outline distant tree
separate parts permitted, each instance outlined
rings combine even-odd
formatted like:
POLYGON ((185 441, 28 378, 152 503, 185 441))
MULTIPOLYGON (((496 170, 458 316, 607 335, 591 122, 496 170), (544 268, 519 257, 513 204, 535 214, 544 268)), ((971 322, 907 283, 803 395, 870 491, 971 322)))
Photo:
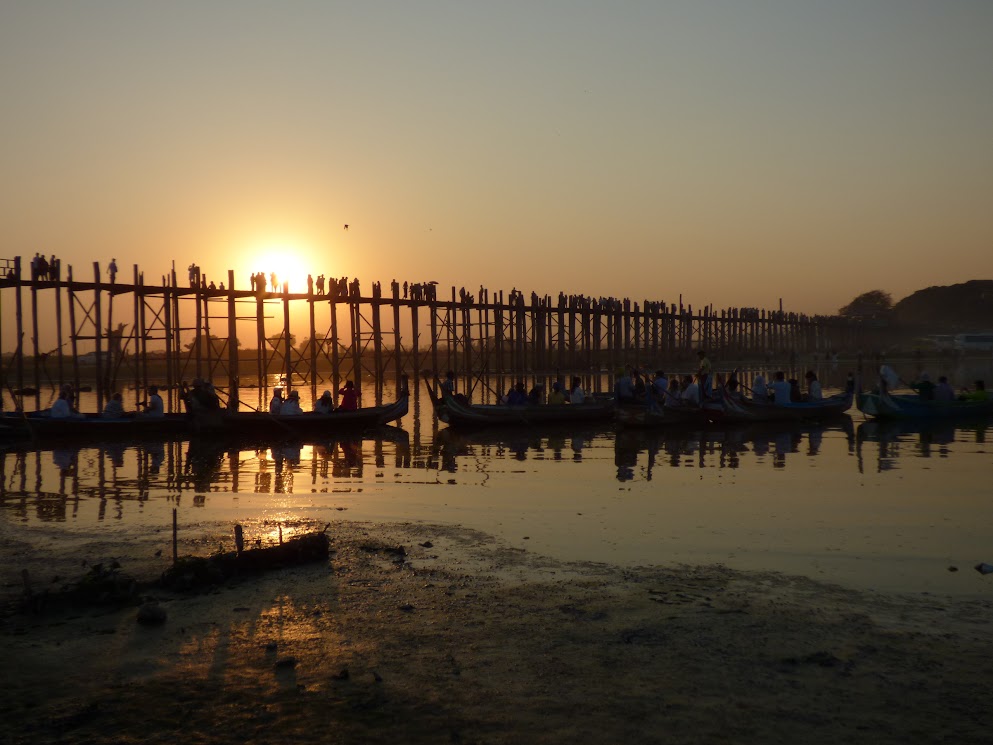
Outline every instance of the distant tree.
MULTIPOLYGON (((266 337, 266 341, 270 344, 270 346, 278 349, 282 349, 285 337, 283 333, 266 337)), ((296 344, 296 338, 295 334, 291 333, 289 335, 290 348, 294 348, 296 344)))
POLYGON ((839 309, 839 315, 847 317, 864 319, 871 318, 876 319, 888 317, 893 307, 893 302, 890 294, 881 290, 874 290, 862 294, 853 299, 850 303, 839 309))
MULTIPOLYGON (((206 350, 208 342, 210 345, 211 351, 214 356, 218 355, 222 351, 229 340, 226 338, 221 338, 211 334, 209 337, 201 335, 200 339, 202 349, 206 350)), ((196 344, 196 338, 183 346, 188 352, 193 350, 196 344)), ((236 337, 232 341, 236 349, 241 346, 240 342, 236 337)))

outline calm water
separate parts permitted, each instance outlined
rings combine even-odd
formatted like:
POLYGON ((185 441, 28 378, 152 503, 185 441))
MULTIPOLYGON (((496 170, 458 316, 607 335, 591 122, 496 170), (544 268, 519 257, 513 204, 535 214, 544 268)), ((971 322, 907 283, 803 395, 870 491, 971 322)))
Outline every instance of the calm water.
POLYGON ((39 524, 85 534, 168 528, 176 507, 181 528, 215 520, 273 525, 303 518, 457 523, 497 535, 513 546, 565 559, 633 564, 721 562, 735 568, 785 571, 857 587, 893 591, 969 594, 989 592, 993 575, 984 578, 971 568, 977 561, 993 562, 993 507, 990 499, 993 470, 990 423, 932 428, 894 427, 863 421, 860 413, 828 426, 760 426, 647 433, 604 429, 456 432, 437 422, 425 397, 419 396, 401 425, 360 439, 279 445, 205 440, 140 443, 101 443, 24 449, 8 442, 0 455, 0 513, 6 533, 25 538, 39 524))

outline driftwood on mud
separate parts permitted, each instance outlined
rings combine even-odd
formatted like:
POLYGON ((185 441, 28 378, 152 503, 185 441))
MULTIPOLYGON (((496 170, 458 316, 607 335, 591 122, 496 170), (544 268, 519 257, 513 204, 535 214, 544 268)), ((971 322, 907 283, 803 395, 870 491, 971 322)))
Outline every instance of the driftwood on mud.
POLYGON ((191 590, 218 584, 232 577, 279 569, 328 559, 330 552, 330 540, 327 535, 325 526, 324 530, 295 537, 273 546, 221 553, 206 557, 183 557, 178 559, 171 568, 164 572, 159 584, 170 589, 191 590))
POLYGON ((142 592, 159 586, 172 590, 192 591, 221 584, 229 579, 328 559, 330 552, 330 540, 327 534, 328 524, 324 529, 292 538, 276 545, 216 554, 208 557, 181 557, 155 582, 142 582, 123 572, 118 562, 94 565, 77 583, 63 585, 59 591, 36 591, 26 570, 22 571, 23 595, 19 610, 35 613, 66 607, 121 606, 139 604, 142 599, 142 592))

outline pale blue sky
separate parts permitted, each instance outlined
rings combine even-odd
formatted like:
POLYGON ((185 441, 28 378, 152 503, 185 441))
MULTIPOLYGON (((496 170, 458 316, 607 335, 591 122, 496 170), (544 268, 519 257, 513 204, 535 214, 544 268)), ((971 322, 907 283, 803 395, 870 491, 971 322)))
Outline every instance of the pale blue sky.
POLYGON ((56 253, 89 278, 92 262, 115 258, 127 277, 136 262, 152 277, 195 261, 214 276, 235 267, 244 286, 250 268, 280 271, 263 253, 298 257, 312 272, 374 280, 439 280, 442 284, 618 296, 753 306, 831 313, 861 291, 881 288, 900 298, 922 287, 990 277, 993 222, 993 3, 985 0, 697 0, 690 2, 0 2, 0 256, 56 253))

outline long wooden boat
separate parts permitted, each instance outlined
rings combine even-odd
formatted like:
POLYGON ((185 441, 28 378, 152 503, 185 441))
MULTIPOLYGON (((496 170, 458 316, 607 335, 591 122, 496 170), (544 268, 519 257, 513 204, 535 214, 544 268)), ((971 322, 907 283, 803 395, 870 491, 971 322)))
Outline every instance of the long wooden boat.
POLYGON ((982 401, 963 401, 957 400, 948 402, 921 400, 917 394, 859 393, 856 402, 857 408, 867 416, 880 419, 938 419, 993 416, 993 399, 982 401))
POLYGON ((846 392, 827 397, 819 401, 805 402, 793 402, 786 404, 778 404, 741 398, 733 398, 723 391, 722 400, 724 409, 722 422, 735 422, 790 421, 812 419, 823 419, 843 414, 851 407, 854 393, 846 392))
POLYGON ((189 431, 191 420, 186 414, 168 414, 158 417, 136 415, 108 418, 98 414, 86 414, 74 417, 54 418, 47 411, 22 413, 6 412, 0 416, 0 428, 11 436, 35 438, 91 438, 96 441, 150 438, 165 438, 189 431))
POLYGON ((52 439, 70 439, 87 438, 96 441, 118 441, 142 439, 167 439, 171 437, 200 434, 250 436, 265 438, 312 437, 333 437, 340 432, 353 432, 390 423, 407 415, 409 397, 404 394, 391 404, 323 414, 309 412, 296 415, 273 415, 266 412, 232 412, 221 410, 188 414, 168 413, 161 417, 150 417, 135 415, 118 418, 106 418, 98 414, 88 414, 76 417, 52 418, 48 412, 6 413, 0 415, 0 433, 15 438, 52 439))
POLYGON ((306 412, 295 415, 273 414, 266 412, 232 412, 224 410, 213 412, 198 412, 192 416, 193 431, 198 433, 225 432, 271 436, 283 433, 296 436, 333 437, 337 432, 361 430, 365 428, 380 426, 398 420, 408 413, 409 396, 404 392, 394 403, 380 406, 360 408, 352 411, 335 411, 329 414, 306 412))
POLYGON ((505 405, 465 404, 444 393, 442 399, 435 403, 439 418, 450 425, 473 426, 512 425, 526 425, 579 422, 608 421, 613 417, 614 401, 591 401, 581 404, 539 405, 505 405))

